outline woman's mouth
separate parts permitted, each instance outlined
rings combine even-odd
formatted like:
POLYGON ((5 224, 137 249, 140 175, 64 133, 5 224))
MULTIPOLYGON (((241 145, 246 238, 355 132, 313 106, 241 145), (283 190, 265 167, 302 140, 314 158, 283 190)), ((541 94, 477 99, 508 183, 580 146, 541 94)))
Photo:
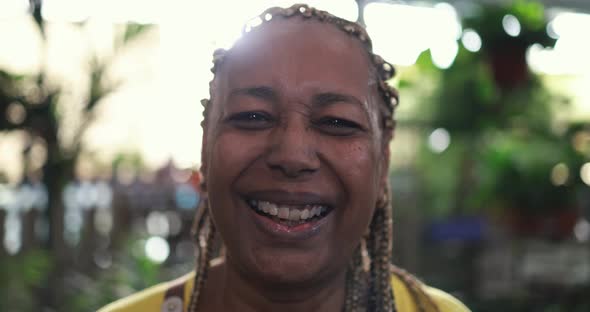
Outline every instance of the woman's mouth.
POLYGON ((273 221, 288 227, 295 227, 302 224, 311 223, 322 219, 328 215, 332 210, 329 206, 320 204, 285 204, 275 203, 268 201, 252 199, 247 199, 246 201, 249 207, 253 209, 255 213, 273 220, 273 221))

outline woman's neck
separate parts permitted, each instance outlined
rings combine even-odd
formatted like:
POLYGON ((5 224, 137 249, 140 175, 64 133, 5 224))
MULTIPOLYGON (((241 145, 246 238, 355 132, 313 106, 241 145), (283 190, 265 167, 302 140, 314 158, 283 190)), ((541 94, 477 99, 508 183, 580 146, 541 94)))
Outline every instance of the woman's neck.
POLYGON ((321 311, 338 312, 343 310, 345 294, 345 270, 321 281, 315 281, 299 285, 270 285, 257 281, 253 281, 242 274, 231 265, 225 262, 221 262, 217 265, 211 267, 205 285, 198 308, 198 312, 217 311, 263 312, 278 311, 284 312, 299 311, 321 311))

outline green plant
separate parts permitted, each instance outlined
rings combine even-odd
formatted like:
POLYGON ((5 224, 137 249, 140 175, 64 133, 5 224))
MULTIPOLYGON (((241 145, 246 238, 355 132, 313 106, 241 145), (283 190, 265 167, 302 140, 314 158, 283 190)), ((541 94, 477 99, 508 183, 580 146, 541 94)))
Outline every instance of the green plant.
MULTIPOLYGON (((575 167, 581 163, 565 136, 555 132, 553 113, 555 109, 563 109, 564 98, 548 91, 538 76, 530 71, 526 62, 526 48, 535 43, 550 45, 555 42, 546 33, 546 24, 543 6, 537 2, 527 1, 516 1, 506 6, 482 5, 475 15, 464 18, 463 27, 475 30, 480 36, 483 42, 481 51, 473 53, 461 47, 453 65, 448 69, 437 73, 439 83, 432 96, 423 99, 421 111, 430 125, 429 129, 444 128, 450 134, 451 144, 443 153, 433 153, 425 143, 418 158, 418 167, 422 169, 422 177, 426 185, 428 204, 436 214, 462 214, 485 210, 491 210, 499 206, 528 213, 541 213, 553 210, 573 207, 575 199, 573 186, 569 184, 556 186, 551 180, 551 172, 555 165, 562 163, 575 167), (517 19, 521 27, 518 35, 509 35, 502 25, 507 15, 517 19)), ((430 71, 422 59, 420 66, 430 71)))
POLYGON ((37 309, 38 298, 43 288, 47 285, 50 272, 54 269, 55 263, 47 251, 41 250, 31 250, 13 257, 6 257, 0 258, 0 280, 3 280, 0 284, 0 311, 33 311, 37 309))

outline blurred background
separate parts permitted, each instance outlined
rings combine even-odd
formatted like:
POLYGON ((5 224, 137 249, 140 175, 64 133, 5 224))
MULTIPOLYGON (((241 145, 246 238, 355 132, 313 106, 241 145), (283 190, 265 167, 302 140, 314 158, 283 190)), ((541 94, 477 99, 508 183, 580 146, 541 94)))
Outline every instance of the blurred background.
MULTIPOLYGON (((194 258, 189 227, 199 200, 199 174, 202 108, 199 101, 208 96, 212 50, 230 46, 240 35, 241 27, 268 6, 289 5, 294 1, 90 0, 0 0, 0 281, 0 311, 93 311, 111 301, 164 280, 169 280, 193 269, 194 258)), ((397 66, 398 75, 390 82, 399 88, 403 99, 397 115, 399 122, 392 150, 395 262, 432 285, 449 291, 477 311, 590 311, 590 7, 590 2, 582 0, 506 1, 466 1, 320 0, 307 3, 345 18, 365 24, 374 41, 375 51, 397 66)))

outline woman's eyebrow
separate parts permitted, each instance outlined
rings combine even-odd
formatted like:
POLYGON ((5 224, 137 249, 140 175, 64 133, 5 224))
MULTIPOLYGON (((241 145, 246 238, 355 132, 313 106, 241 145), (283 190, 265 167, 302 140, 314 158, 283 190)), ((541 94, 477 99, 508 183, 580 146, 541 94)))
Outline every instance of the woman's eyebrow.
MULTIPOLYGON (((323 107, 338 103, 348 103, 356 105, 367 111, 367 107, 359 99, 352 95, 334 92, 323 92, 314 95, 311 100, 313 106, 323 107)), ((233 89, 230 93, 230 98, 237 96, 247 96, 257 98, 272 103, 277 103, 279 100, 279 94, 271 87, 262 85, 260 86, 256 86, 237 88, 233 89)))
POLYGON ((230 93, 229 97, 242 96, 248 96, 274 103, 278 101, 278 94, 271 87, 265 86, 254 86, 250 87, 246 87, 233 89, 230 93))
POLYGON ((341 93, 330 92, 321 93, 317 94, 312 97, 312 104, 315 106, 319 106, 321 107, 326 106, 340 102, 341 103, 349 103, 353 104, 358 105, 364 110, 368 109, 359 99, 352 95, 345 94, 341 93))

